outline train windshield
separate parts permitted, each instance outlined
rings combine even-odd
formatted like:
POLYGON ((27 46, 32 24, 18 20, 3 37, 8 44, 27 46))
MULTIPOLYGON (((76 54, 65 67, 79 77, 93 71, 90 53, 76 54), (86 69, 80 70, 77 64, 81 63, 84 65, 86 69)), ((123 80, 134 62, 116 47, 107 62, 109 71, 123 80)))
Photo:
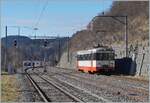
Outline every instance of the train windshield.
POLYGON ((115 54, 113 53, 109 53, 109 60, 114 60, 115 58, 115 54))
POLYGON ((96 60, 114 60, 114 53, 97 53, 96 56, 96 60))

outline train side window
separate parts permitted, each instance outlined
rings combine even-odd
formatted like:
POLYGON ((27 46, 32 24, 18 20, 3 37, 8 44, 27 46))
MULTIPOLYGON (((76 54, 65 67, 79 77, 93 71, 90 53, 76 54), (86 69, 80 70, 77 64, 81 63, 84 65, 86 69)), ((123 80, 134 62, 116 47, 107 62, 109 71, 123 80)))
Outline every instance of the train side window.
POLYGON ((78 55, 77 58, 79 60, 83 60, 83 55, 78 55))
POLYGON ((77 60, 91 60, 92 59, 92 55, 90 54, 86 54, 82 55, 79 55, 77 56, 77 60))
POLYGON ((89 56, 89 60, 92 60, 92 54, 89 54, 88 58, 89 56))
POLYGON ((86 60, 85 54, 83 55, 82 56, 82 60, 86 60))
POLYGON ((104 54, 100 53, 97 53, 96 56, 96 60, 102 60, 103 59, 102 56, 104 54))
POLYGON ((102 60, 102 55, 104 54, 100 53, 99 56, 99 60, 102 60))
POLYGON ((91 55, 91 59, 96 60, 96 53, 94 53, 91 55))
POLYGON ((83 55, 81 55, 81 60, 83 60, 83 55))
POLYGON ((106 53, 103 53, 102 56, 102 60, 106 60, 106 53))
POLYGON ((90 54, 87 54, 87 60, 90 60, 90 54))
POLYGON ((79 60, 80 55, 77 55, 77 60, 79 60))
POLYGON ((88 54, 84 54, 83 57, 84 57, 83 60, 88 60, 88 54))
POLYGON ((80 59, 78 60, 82 60, 82 55, 80 55, 80 59))
POLYGON ((102 60, 108 60, 109 58, 109 53, 103 53, 102 60))
POLYGON ((80 60, 82 60, 83 59, 81 54, 80 56, 80 60))
POLYGON ((88 54, 85 54, 84 56, 84 60, 88 60, 88 54))
POLYGON ((81 55, 78 55, 77 58, 79 60, 83 59, 82 58, 81 55))
POLYGON ((31 63, 28 63, 28 66, 31 66, 31 63))
POLYGON ((81 55, 77 55, 77 60, 79 60, 80 56, 81 55))
POLYGON ((110 53, 109 56, 109 60, 114 60, 115 56, 115 54, 114 53, 110 53))
POLYGON ((85 55, 82 55, 82 60, 85 60, 85 55))

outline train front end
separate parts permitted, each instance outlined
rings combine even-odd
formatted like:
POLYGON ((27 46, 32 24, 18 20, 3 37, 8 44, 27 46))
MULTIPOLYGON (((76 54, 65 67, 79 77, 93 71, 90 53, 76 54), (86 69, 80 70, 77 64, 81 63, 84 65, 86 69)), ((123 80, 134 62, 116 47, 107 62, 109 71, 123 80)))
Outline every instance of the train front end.
POLYGON ((103 72, 104 71, 111 72, 115 70, 115 51, 111 49, 104 49, 106 50, 97 51, 96 55, 96 59, 95 63, 97 72, 103 72))

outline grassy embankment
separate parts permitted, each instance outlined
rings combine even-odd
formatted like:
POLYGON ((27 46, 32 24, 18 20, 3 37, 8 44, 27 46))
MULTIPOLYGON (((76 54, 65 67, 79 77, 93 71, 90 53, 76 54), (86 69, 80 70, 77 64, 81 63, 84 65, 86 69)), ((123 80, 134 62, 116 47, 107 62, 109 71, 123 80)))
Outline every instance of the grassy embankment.
POLYGON ((9 75, 6 73, 2 73, 1 78, 1 102, 16 102, 17 101, 20 94, 19 93, 19 89, 17 83, 18 85, 16 78, 16 76, 14 75, 9 75))

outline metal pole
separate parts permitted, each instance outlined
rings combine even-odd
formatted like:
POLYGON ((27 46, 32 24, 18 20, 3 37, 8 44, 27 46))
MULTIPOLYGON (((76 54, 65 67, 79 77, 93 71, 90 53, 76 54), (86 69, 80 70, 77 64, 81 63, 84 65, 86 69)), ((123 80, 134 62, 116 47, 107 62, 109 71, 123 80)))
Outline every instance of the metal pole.
POLYGON ((127 32, 128 29, 127 16, 125 16, 125 35, 126 47, 126 57, 128 57, 128 30, 127 32))
MULTIPOLYGON (((35 32, 35 35, 33 41, 33 51, 34 52, 34 46, 35 48, 36 46, 36 36, 37 34, 36 33, 38 29, 39 28, 34 28, 35 32)), ((34 56, 33 60, 36 60, 37 58, 36 59, 35 54, 33 53, 34 54, 34 56)))
POLYGON ((47 42, 45 38, 44 43, 44 50, 45 48, 44 53, 44 72, 47 72, 46 67, 46 50, 47 42))
POLYGON ((18 39, 17 37, 18 41, 17 39, 18 43, 17 42, 18 46, 17 44, 18 52, 17 51, 18 54, 18 63, 20 64, 17 65, 22 64, 20 63, 19 62, 21 62, 20 59, 19 48, 20 50, 19 41, 20 31, 20 27, 18 27, 18 39))
MULTIPOLYGON (((44 61, 43 59, 44 63, 44 73, 45 71, 45 50, 44 51, 44 61)), ((45 46, 44 48, 45 49, 45 46)))
POLYGON ((38 29, 35 29, 35 34, 34 38, 36 39, 36 30, 38 29))
POLYGON ((60 59, 60 38, 58 36, 58 62, 60 59))
POLYGON ((7 25, 5 28, 5 37, 6 35, 5 42, 5 47, 6 45, 5 50, 5 71, 7 72, 8 71, 7 68, 7 25))
POLYGON ((145 57, 145 53, 143 53, 141 64, 139 74, 140 77, 141 75, 143 64, 143 62, 145 57))
MULTIPOLYGON (((18 27, 18 36, 17 41, 19 42, 20 31, 20 27, 18 27)), ((19 48, 19 45, 18 46, 19 48)))
POLYGON ((44 60, 44 72, 46 72, 46 47, 45 47, 44 60))
MULTIPOLYGON (((17 57, 17 45, 14 48, 15 48, 15 57, 17 57)), ((16 62, 15 62, 15 68, 14 68, 15 69, 15 73, 16 73, 16 70, 18 70, 16 69, 17 68, 17 60, 16 60, 16 62)), ((16 58, 17 59, 17 58, 16 58)))
POLYGON ((69 61, 69 36, 67 39, 67 45, 68 57, 68 63, 69 61))

